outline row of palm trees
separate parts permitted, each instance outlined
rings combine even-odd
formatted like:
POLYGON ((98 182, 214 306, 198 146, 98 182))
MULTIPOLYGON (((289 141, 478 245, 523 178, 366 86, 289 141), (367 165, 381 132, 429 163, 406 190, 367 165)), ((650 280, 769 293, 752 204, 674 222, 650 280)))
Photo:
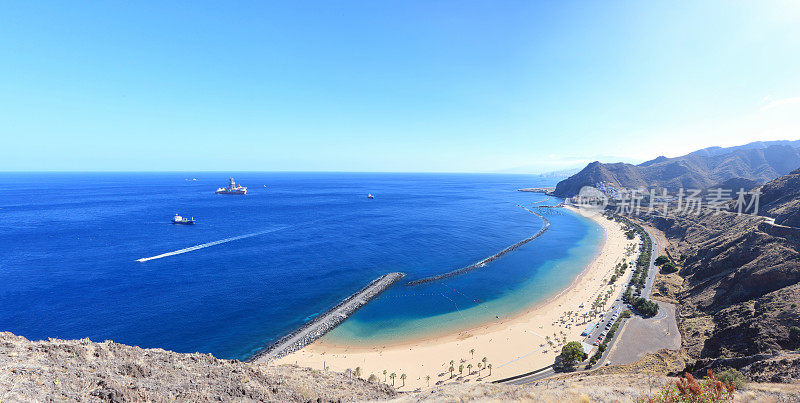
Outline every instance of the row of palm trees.
MULTIPOLYGON (((485 368, 489 369, 490 375, 491 377, 492 368, 492 364, 486 362, 488 361, 487 357, 483 357, 481 361, 477 363, 478 373, 479 373, 485 368)), ((451 359, 450 364, 448 371, 450 372, 450 379, 452 379, 455 371, 455 361, 451 359)), ((468 375, 472 375, 472 370, 473 366, 471 363, 465 366, 468 370, 468 375)), ((458 368, 459 374, 463 374, 464 366, 463 364, 460 364, 458 368)), ((470 352, 474 359, 474 349, 471 349, 470 352)))
MULTIPOLYGON (((483 357, 481 361, 477 363, 478 373, 480 373, 485 368, 489 370, 489 377, 492 373, 492 364, 486 362, 488 361, 487 357, 483 357)), ((349 368, 344 371, 347 376, 353 376, 360 378, 362 374, 362 368, 357 366, 354 370, 349 368)), ((455 361, 451 359, 449 369, 451 379, 452 379, 455 371, 455 361)), ((394 387, 397 374, 393 372, 388 374, 388 378, 392 380, 392 385, 394 387)), ((402 373, 400 376, 402 383, 401 387, 405 387, 406 374, 402 373)), ((473 366, 470 362, 466 367, 468 371, 468 375, 473 375, 472 370, 473 366)), ((371 374, 368 380, 371 382, 377 381, 377 377, 375 374, 371 374)), ((387 375, 388 371, 384 369, 382 373, 384 376, 384 383, 387 383, 387 375)), ((459 374, 463 374, 464 365, 460 364, 458 368, 459 374)), ((430 384, 430 375, 426 375, 425 377, 428 387, 430 384)), ((470 353, 473 359, 475 350, 471 348, 470 353)))
MULTIPOLYGON (((349 368, 345 369, 345 374, 349 376, 354 376, 360 378, 362 373, 361 367, 357 367, 353 370, 349 368)), ((398 375, 396 373, 392 372, 388 377, 392 379, 392 386, 394 386, 395 379, 398 375)), ((405 386, 405 380, 407 379, 407 375, 404 373, 400 375, 400 379, 404 382, 402 386, 405 386)), ((368 380, 371 381, 377 380, 377 376, 371 374, 368 380)), ((387 370, 383 370, 384 382, 387 382, 386 378, 387 374, 387 370)), ((429 380, 429 376, 426 378, 429 380)))

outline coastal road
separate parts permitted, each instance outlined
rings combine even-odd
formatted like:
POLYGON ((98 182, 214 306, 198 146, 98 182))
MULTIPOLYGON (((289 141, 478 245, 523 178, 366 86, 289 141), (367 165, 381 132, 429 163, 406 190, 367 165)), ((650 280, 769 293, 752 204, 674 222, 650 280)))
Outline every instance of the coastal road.
MULTIPOLYGON (((627 304, 620 299, 615 301, 597 325, 583 341, 592 345, 597 340, 602 341, 603 335, 621 313, 628 308, 627 304)), ((647 278, 641 293, 642 297, 650 299, 658 269, 654 260, 660 255, 661 250, 657 240, 643 225, 642 227, 650 239, 652 246, 647 278)), ((532 373, 503 383, 522 385, 538 381, 557 374, 551 366, 532 373)), ((625 327, 633 318, 623 320, 615 335, 609 342, 604 353, 592 369, 602 366, 608 359, 618 341, 622 336, 625 327)), ((634 318, 645 321, 662 320, 675 323, 674 312, 674 307, 672 307, 672 317, 665 317, 665 312, 660 311, 656 317, 648 319, 634 318)), ((639 330, 631 331, 628 335, 640 334, 639 330)), ((632 353, 638 355, 639 349, 632 353)), ((630 278, 626 277, 626 285, 630 278)), ((621 357, 622 360, 628 357, 621 357)), ((618 348, 626 348, 622 346, 618 348)))

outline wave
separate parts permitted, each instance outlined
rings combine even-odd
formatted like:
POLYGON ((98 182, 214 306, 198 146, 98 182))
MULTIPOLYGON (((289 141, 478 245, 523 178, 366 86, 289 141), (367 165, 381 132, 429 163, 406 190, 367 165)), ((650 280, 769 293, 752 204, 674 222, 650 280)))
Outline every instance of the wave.
POLYGON ((137 259, 136 262, 144 262, 185 253, 209 247, 225 243, 261 235, 282 230, 289 227, 283 226, 285 227, 281 227, 263 231, 236 236, 189 247, 170 252, 163 253, 155 256, 137 259))

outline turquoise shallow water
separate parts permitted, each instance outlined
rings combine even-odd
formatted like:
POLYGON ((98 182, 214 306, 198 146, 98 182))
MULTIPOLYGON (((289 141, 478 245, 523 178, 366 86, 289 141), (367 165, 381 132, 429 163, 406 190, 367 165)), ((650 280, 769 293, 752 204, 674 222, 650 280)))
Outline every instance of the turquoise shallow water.
MULTIPOLYGON (((518 188, 554 184, 529 175, 301 173, 202 173, 0 173, 0 328, 33 339, 50 338, 108 340, 145 347, 159 347, 181 352, 207 352, 223 358, 246 358, 387 272, 402 271, 412 280, 441 274, 472 264, 538 232, 543 220, 519 207, 543 200, 542 194, 516 192, 518 188), (215 188, 226 183, 230 175, 251 189, 246 197, 213 195, 215 188), (196 226, 178 226, 168 224, 174 213, 195 217, 196 226), (181 250, 186 252, 144 262, 139 259, 181 250)), ((413 287, 395 285, 353 315, 327 337, 352 343, 376 343, 466 327, 499 315, 509 315, 566 287, 591 257, 599 238, 598 228, 586 220, 569 214, 548 216, 552 224, 546 234, 479 269, 453 278, 413 287)))
POLYGON ((435 284, 391 288, 378 300, 367 305, 325 336, 325 341, 334 344, 360 345, 364 346, 393 343, 461 330, 516 314, 557 294, 569 286, 594 258, 603 239, 603 229, 592 221, 565 211, 566 217, 548 216, 549 220, 559 223, 540 238, 550 237, 537 243, 538 239, 503 257, 504 263, 482 267, 479 273, 468 273, 472 278, 454 278, 442 280, 435 284), (422 301, 435 301, 451 309, 447 312, 429 316, 414 315, 413 310, 422 301), (495 287, 492 299, 484 300, 471 297, 475 284, 488 288, 495 287), (553 243, 570 243, 567 249, 552 248, 553 243), (507 281, 509 277, 519 278, 518 283, 510 285, 507 281), (461 305, 450 297, 455 294, 460 296, 461 305))

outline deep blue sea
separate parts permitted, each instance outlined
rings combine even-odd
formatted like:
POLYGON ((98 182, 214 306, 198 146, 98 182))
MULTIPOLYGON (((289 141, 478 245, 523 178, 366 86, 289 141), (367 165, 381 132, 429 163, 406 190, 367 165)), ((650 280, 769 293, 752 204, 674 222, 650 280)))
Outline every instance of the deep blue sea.
MULTIPOLYGON (((0 331, 10 331, 29 338, 86 338, 186 352, 207 352, 223 358, 245 358, 271 341, 296 328, 382 274, 401 270, 411 280, 446 272, 474 263, 538 232, 543 220, 519 207, 546 199, 544 195, 514 191, 522 187, 553 185, 545 180, 527 175, 304 173, 204 173, 0 173, 0 331), (248 196, 214 195, 215 188, 226 185, 229 175, 248 188, 248 196), (247 237, 145 262, 136 260, 243 235, 247 237), (170 220, 175 213, 196 218, 195 226, 170 225, 170 220)), ((602 236, 599 226, 562 210, 562 214, 548 216, 552 224, 546 234, 484 267, 450 279, 412 287, 398 283, 350 317, 326 337, 333 342, 369 344, 416 337, 461 328, 514 313, 563 290, 591 259, 602 236)))

